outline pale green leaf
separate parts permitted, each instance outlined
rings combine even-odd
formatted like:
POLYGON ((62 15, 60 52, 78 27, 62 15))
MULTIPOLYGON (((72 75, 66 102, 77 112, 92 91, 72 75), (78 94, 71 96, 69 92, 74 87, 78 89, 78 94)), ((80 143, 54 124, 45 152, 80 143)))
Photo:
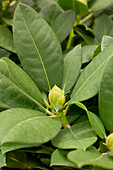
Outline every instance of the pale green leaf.
POLYGON ((113 37, 107 36, 103 36, 101 44, 101 49, 102 51, 108 47, 113 44, 113 37))
POLYGON ((106 8, 113 4, 113 1, 111 0, 107 0, 107 2, 106 4, 106 0, 95 0, 91 8, 92 13, 93 12, 97 12, 106 8))

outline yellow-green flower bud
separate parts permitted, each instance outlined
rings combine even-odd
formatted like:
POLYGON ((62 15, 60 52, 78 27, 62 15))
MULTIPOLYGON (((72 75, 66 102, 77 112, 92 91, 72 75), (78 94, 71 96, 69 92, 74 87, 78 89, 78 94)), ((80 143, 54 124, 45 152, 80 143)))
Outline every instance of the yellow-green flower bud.
POLYGON ((111 134, 107 137, 106 138, 106 146, 111 152, 113 149, 113 133, 111 134))
POLYGON ((50 104, 53 105, 51 104, 56 104, 63 105, 65 102, 65 98, 64 93, 60 88, 55 85, 49 93, 49 96, 48 96, 50 104))

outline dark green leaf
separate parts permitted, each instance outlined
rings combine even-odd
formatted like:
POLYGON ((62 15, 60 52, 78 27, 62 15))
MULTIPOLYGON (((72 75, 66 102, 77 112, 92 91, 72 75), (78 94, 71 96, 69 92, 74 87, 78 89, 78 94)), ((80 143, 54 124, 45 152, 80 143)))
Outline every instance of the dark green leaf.
POLYGON ((2 25, 0 25, 0 45, 3 49, 4 48, 9 51, 16 53, 14 46, 13 39, 12 35, 9 29, 6 27, 2 25))
POLYGON ((102 14, 102 15, 98 17, 95 23, 94 28, 94 32, 96 36, 97 41, 100 43, 102 39, 103 34, 104 35, 108 35, 113 36, 113 22, 110 17, 106 14, 102 14))
POLYGON ((59 14, 63 12, 63 11, 58 5, 53 3, 54 4, 51 4, 47 6, 44 8, 42 8, 42 9, 39 14, 40 14, 43 19, 51 26, 54 22, 54 21, 56 18, 56 16, 57 18, 59 14))
POLYGON ((113 85, 112 87, 113 81, 113 55, 106 65, 104 69, 101 81, 99 95, 99 104, 100 116, 105 126, 109 131, 113 131, 113 104, 112 106, 113 100, 113 85))
POLYGON ((48 91, 53 86, 56 84, 59 85, 60 82, 62 77, 62 56, 61 47, 53 31, 45 21, 41 18, 39 14, 30 7, 26 5, 20 3, 16 9, 14 17, 14 40, 17 51, 17 53, 19 57, 23 67, 28 74, 33 80, 40 89, 43 90, 48 91))
POLYGON ((64 58, 64 70, 62 82, 61 86, 65 92, 67 92, 72 88, 76 81, 79 75, 81 67, 81 62, 82 58, 80 57, 82 57, 81 52, 81 46, 79 45, 77 46, 70 51, 64 58))
POLYGON ((67 158, 67 155, 69 151, 62 150, 58 149, 56 149, 53 153, 51 159, 51 166, 63 166, 72 167, 76 168, 77 167, 74 163, 70 162, 67 158))
POLYGON ((93 12, 97 12, 106 8, 113 4, 113 1, 111 0, 107 0, 107 2, 106 4, 106 0, 94 0, 94 2, 91 8, 92 13, 93 12))
POLYGON ((103 68, 105 64, 110 58, 113 54, 113 45, 111 46, 102 52, 97 55, 91 62, 92 63, 89 63, 81 73, 81 74, 73 90, 71 97, 72 98, 70 102, 82 101, 90 98, 97 94, 99 90, 99 86, 100 82, 101 74, 103 70, 103 68))
POLYGON ((68 35, 72 29, 74 25, 75 19, 75 15, 74 11, 69 10, 69 11, 64 12, 58 15, 58 16, 51 25, 52 28, 56 34, 60 42, 62 42, 68 35))
POLYGON ((39 106, 37 105, 43 104, 43 100, 40 92, 36 85, 34 83, 26 73, 9 59, 4 57, 5 58, 0 59, 0 96, 0 101, 8 107, 20 107, 35 108, 39 108, 39 106))

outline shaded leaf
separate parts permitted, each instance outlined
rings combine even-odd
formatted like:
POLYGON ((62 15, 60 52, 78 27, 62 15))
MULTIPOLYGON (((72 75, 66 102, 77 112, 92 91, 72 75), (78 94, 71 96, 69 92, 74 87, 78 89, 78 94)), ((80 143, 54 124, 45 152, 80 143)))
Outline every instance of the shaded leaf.
POLYGON ((4 167, 5 165, 6 167, 6 156, 4 155, 2 155, 1 151, 0 154, 0 168, 4 167))
POLYGON ((97 39, 99 43, 101 42, 103 34, 104 35, 108 35, 113 36, 113 22, 111 18, 106 14, 102 14, 102 15, 98 17, 95 23, 94 28, 95 29, 93 29, 96 36, 96 40, 97 39))
POLYGON ((54 21, 51 25, 52 28, 56 34, 60 42, 62 42, 68 35, 72 29, 74 25, 75 19, 75 15, 74 11, 69 10, 69 11, 64 12, 58 15, 54 21))
POLYGON ((2 25, 0 25, 0 45, 3 49, 4 48, 9 51, 16 53, 14 46, 13 39, 12 35, 9 29, 6 27, 2 25))
POLYGON ((59 5, 65 10, 73 9, 75 12, 75 14, 81 16, 81 17, 87 14, 89 10, 88 11, 87 1, 85 0, 80 1, 82 0, 64 0, 66 1, 62 0, 58 0, 59 5))
POLYGON ((75 167, 78 167, 67 159, 67 155, 69 151, 62 150, 58 149, 56 149, 53 153, 51 159, 51 166, 64 166, 77 168, 75 167))
POLYGON ((53 3, 54 4, 47 5, 46 7, 42 8, 42 9, 39 14, 40 14, 43 19, 51 26, 54 22, 54 19, 55 21, 56 17, 59 17, 57 16, 63 12, 63 11, 58 5, 53 3))
POLYGON ((91 8, 92 13, 93 12, 97 12, 106 8, 113 4, 113 1, 112 0, 108 0, 106 4, 106 0, 101 1, 103 0, 95 0, 91 8))

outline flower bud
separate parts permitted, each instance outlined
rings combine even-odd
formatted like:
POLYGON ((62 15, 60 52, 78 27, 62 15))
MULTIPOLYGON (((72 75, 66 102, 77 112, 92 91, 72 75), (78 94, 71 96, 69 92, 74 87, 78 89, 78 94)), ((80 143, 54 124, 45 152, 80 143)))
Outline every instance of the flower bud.
POLYGON ((51 104, 56 104, 63 105, 65 102, 65 98, 64 93, 60 88, 55 85, 49 93, 49 96, 48 96, 50 104, 53 105, 51 104))
POLYGON ((113 149, 113 133, 111 134, 107 137, 106 138, 106 146, 111 152, 113 149))

